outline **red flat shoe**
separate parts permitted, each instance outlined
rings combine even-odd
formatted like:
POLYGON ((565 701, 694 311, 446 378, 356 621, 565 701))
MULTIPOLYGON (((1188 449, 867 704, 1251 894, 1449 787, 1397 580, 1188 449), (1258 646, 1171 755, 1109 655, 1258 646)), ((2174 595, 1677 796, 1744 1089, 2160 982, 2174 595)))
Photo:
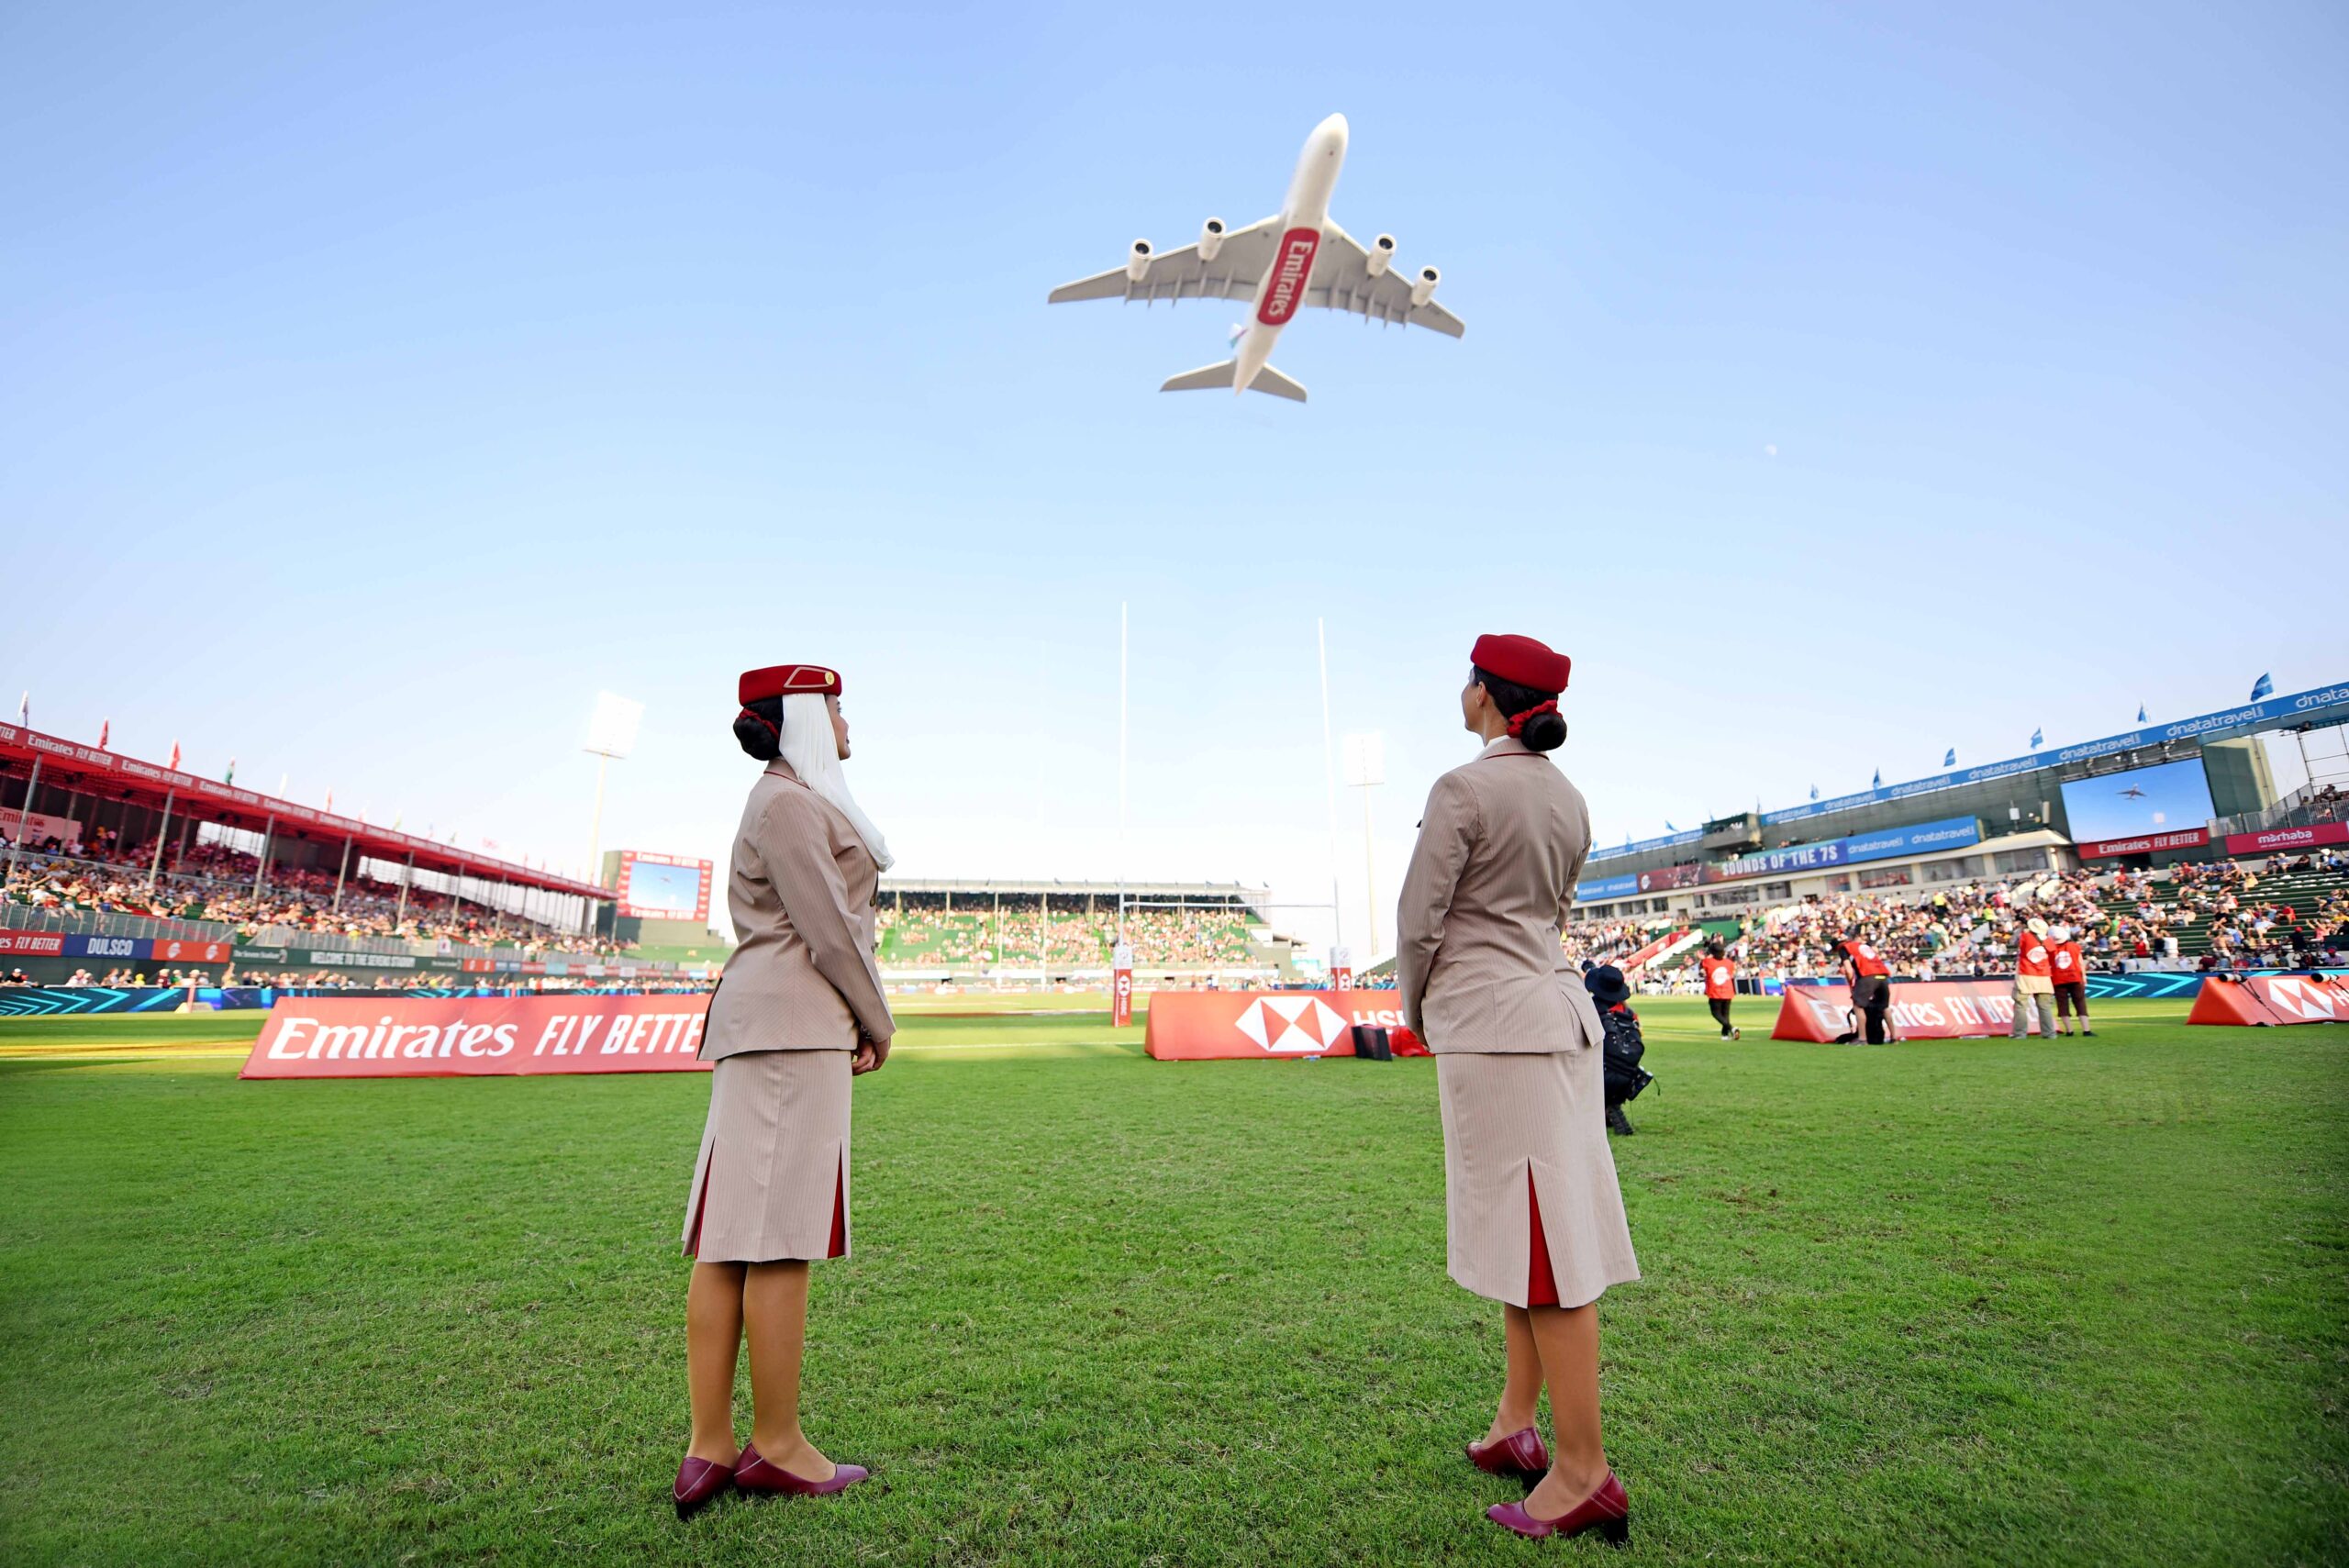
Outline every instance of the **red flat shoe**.
POLYGON ((688 1455, 682 1462, 673 1491, 677 1515, 682 1521, 706 1507, 735 1481, 733 1466, 688 1455))
POLYGON ((759 1456, 753 1445, 745 1445, 732 1476, 736 1485, 746 1492, 810 1496, 830 1496, 869 1477, 870 1472, 864 1467, 845 1463, 836 1464, 834 1476, 823 1481, 809 1481, 790 1473, 759 1456))
POLYGON ((1532 1515, 1519 1503, 1497 1505, 1487 1509, 1487 1517, 1518 1535, 1530 1539, 1568 1538, 1594 1531, 1612 1546, 1625 1546, 1629 1540, 1628 1497, 1623 1487, 1610 1469, 1603 1484, 1587 1498, 1559 1518, 1543 1519, 1532 1515))
POLYGON ((1480 1470, 1500 1476, 1520 1476, 1538 1481, 1550 1468, 1550 1457, 1536 1429, 1531 1426, 1489 1443, 1472 1442, 1465 1447, 1466 1457, 1480 1470))

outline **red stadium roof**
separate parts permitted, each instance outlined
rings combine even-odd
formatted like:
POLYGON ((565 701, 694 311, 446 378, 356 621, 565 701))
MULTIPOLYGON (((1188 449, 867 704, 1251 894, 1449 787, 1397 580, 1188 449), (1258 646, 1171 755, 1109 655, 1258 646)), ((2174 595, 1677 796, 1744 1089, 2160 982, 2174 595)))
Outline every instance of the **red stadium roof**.
POLYGON ((10 724, 0 723, 0 760, 28 766, 38 758, 43 778, 88 793, 159 808, 173 795, 173 808, 206 821, 258 832, 274 823, 277 832, 326 840, 351 840, 358 853, 405 863, 411 856, 417 868, 600 900, 613 899, 612 890, 465 851, 455 846, 392 830, 10 724))

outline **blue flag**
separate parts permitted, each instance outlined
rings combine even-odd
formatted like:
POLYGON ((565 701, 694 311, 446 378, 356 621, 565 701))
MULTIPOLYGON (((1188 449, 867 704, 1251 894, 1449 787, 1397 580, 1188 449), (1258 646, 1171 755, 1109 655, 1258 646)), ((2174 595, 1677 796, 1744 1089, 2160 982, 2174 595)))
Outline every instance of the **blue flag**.
POLYGON ((1943 767, 1951 769, 1956 765, 1956 755, 1954 746, 1946 752, 1943 767))
POLYGON ((2038 749, 2043 742, 2043 730, 2040 728, 2035 728, 2029 743, 2031 749, 2038 749))
POLYGON ((2262 673, 2253 687, 2249 700, 2257 702, 2272 695, 2274 689, 2269 673, 2262 673))
POLYGON ((1881 772, 1879 767, 1874 773, 1872 779, 1872 789, 1881 789, 1881 772))
POLYGON ((1666 824, 1667 832, 1677 832, 1676 827, 1668 819, 1666 819, 1666 824))
POLYGON ((2142 725, 2149 721, 2146 707, 2141 704, 2135 722, 2142 725))

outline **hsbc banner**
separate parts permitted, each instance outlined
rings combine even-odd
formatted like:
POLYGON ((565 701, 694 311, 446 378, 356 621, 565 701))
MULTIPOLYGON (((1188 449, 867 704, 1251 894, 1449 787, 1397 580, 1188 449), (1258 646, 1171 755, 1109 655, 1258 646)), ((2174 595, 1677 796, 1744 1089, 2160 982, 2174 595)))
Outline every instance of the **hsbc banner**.
POLYGON ((696 1060, 709 993, 661 995, 562 995, 396 999, 300 996, 277 1000, 239 1076, 245 1078, 351 1078, 707 1071, 709 1064, 696 1060))
POLYGON ((1159 992, 1152 996, 1147 1020, 1144 1048, 1150 1056, 1160 1061, 1258 1060, 1354 1054, 1351 1029, 1362 1025, 1388 1029, 1397 1055, 1419 1054, 1424 1050, 1406 1028, 1393 991, 1328 990, 1313 992, 1159 992))
MULTIPOLYGON (((2011 983, 2006 979, 1941 982, 1894 982, 1888 1016, 1898 1040, 1981 1038, 2007 1035, 2012 1020, 2011 983)), ((1787 986, 1772 1039, 1831 1043, 1865 1023, 1851 1004, 1849 985, 1838 983, 1787 986)), ((2027 1024, 2027 1032, 2036 1032, 2034 1022, 2027 1024)))
POLYGON ((2239 979, 2213 976, 2207 978, 2188 1019, 2188 1024, 2252 1027, 2349 1022, 2349 978, 2309 973, 2246 976, 2239 979))

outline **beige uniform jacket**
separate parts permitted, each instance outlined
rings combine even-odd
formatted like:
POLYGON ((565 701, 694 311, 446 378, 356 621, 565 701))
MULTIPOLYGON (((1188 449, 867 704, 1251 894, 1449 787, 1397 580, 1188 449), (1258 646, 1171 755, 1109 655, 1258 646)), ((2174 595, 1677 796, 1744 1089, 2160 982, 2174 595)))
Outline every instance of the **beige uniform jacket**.
POLYGON ((1493 741, 1477 759, 1440 777, 1431 790, 1400 899, 1397 968, 1405 1020, 1434 1053, 1539 1053, 1565 1051, 1600 1043, 1602 1029, 1582 978, 1563 956, 1559 933, 1590 845, 1587 809, 1581 794, 1546 757, 1505 736, 1493 741))
POLYGON ((772 762, 750 793, 729 865, 729 905, 740 946, 729 957, 708 1010, 700 1058, 710 1062, 744 1052, 787 1050, 853 1050, 862 1037, 886 1041, 895 1030, 875 960, 877 864, 843 813, 800 783, 786 764, 772 762))

